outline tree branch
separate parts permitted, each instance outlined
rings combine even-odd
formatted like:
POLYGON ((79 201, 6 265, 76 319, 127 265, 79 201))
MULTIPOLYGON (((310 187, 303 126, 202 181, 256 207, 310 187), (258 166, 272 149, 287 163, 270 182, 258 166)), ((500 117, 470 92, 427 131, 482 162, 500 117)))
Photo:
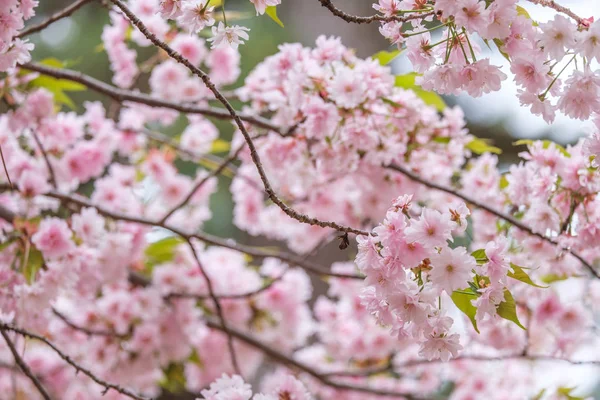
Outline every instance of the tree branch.
POLYGON ((52 399, 48 392, 39 380, 33 373, 29 367, 26 363, 21 357, 15 347, 14 343, 10 339, 6 331, 7 330, 0 326, 0 333, 4 339, 10 350, 13 356, 16 363, 24 374, 29 378, 36 387, 44 399, 45 400, 52 400, 52 399))
MULTIPOLYGON (((99 214, 113 219, 136 223, 143 225, 162 228, 172 232, 178 236, 186 240, 194 238, 209 244, 227 248, 256 257, 263 258, 271 257, 301 268, 312 274, 319 276, 361 280, 365 277, 355 274, 349 274, 327 271, 320 265, 310 261, 306 261, 301 257, 294 254, 282 251, 272 251, 251 246, 239 244, 231 240, 221 238, 202 232, 190 234, 167 224, 160 224, 159 222, 139 217, 134 217, 116 213, 93 204, 82 198, 77 198, 53 191, 45 193, 45 196, 53 198, 82 207, 87 207, 96 209, 99 214)), ((0 217, 4 213, 9 213, 8 218, 15 218, 14 213, 0 205, 0 217)), ((16 190, 11 188, 6 185, 0 185, 0 193, 9 190, 16 190)))
POLYGON ((50 181, 53 187, 56 189, 58 188, 54 170, 51 164, 47 155, 47 153, 43 145, 38 136, 33 129, 30 132, 34 139, 34 140, 39 148, 44 160, 47 167, 50 178, 50 181))
POLYGON ((580 26, 587 26, 587 22, 572 11, 572 10, 557 3, 553 0, 527 0, 533 4, 542 5, 540 6, 551 8, 570 17, 576 21, 577 21, 580 26))
POLYGON ((245 145, 241 144, 236 151, 227 158, 222 161, 219 166, 210 173, 196 184, 184 199, 175 206, 161 219, 160 223, 163 224, 176 212, 187 204, 192 198, 199 189, 211 178, 220 174, 223 170, 227 168, 229 164, 236 160, 243 149, 245 145))
POLYGON ((435 14, 433 11, 425 13, 418 13, 407 16, 400 16, 396 15, 390 16, 375 15, 364 17, 352 15, 345 12, 334 6, 331 0, 319 0, 322 6, 328 9, 331 13, 349 23, 355 23, 359 24, 377 22, 389 22, 393 21, 402 22, 406 22, 411 20, 424 18, 435 14))
MULTIPOLYGON (((306 373, 314 378, 324 385, 335 389, 351 391, 389 397, 401 397, 410 400, 422 399, 410 393, 390 391, 381 389, 342 383, 331 380, 331 379, 313 368, 280 352, 252 337, 234 328, 229 328, 230 333, 237 339, 259 350, 276 362, 306 373)), ((206 319, 206 325, 214 329, 224 331, 223 327, 218 323, 210 319, 206 319)))
POLYGON ((524 232, 530 235, 541 239, 551 244, 572 255, 582 263, 596 278, 600 278, 600 273, 580 255, 575 251, 571 249, 562 247, 558 242, 537 232, 533 231, 533 229, 511 216, 498 211, 486 204, 474 199, 467 195, 458 192, 451 188, 446 187, 426 180, 409 170, 396 164, 388 165, 387 168, 401 173, 410 179, 426 186, 449 194, 459 198, 476 207, 482 209, 507 222, 524 232))
MULTIPOLYGON (((6 331, 11 331, 26 337, 40 341, 44 343, 53 350, 56 354, 77 371, 82 373, 90 378, 95 382, 105 388, 104 394, 110 390, 114 390, 126 396, 136 400, 150 400, 147 398, 139 395, 127 389, 115 384, 102 380, 89 370, 83 367, 74 361, 67 355, 59 349, 54 344, 44 337, 31 332, 12 325, 9 325, 4 323, 0 323, 0 330, 4 336, 6 331)), ((46 399, 50 400, 50 396, 46 399)))
POLYGON ((117 337, 115 338, 125 339, 128 335, 122 335, 112 331, 102 330, 89 329, 85 327, 80 326, 71 321, 63 314, 54 308, 52 308, 53 314, 63 321, 66 325, 75 330, 80 331, 90 336, 94 336, 117 337))
POLYGON ((73 3, 62 10, 54 14, 42 22, 38 24, 25 29, 17 34, 16 38, 21 38, 44 29, 53 23, 59 20, 69 16, 80 8, 87 3, 91 2, 93 0, 78 0, 73 3))
MULTIPOLYGON (((200 114, 219 119, 228 120, 232 119, 231 114, 223 109, 211 107, 203 107, 187 103, 179 103, 159 99, 146 94, 122 89, 116 87, 79 72, 66 69, 51 67, 36 63, 19 64, 20 68, 40 73, 60 79, 65 79, 83 84, 88 88, 120 102, 128 101, 146 105, 152 107, 171 109, 180 112, 190 114, 200 114)), ((243 121, 247 122, 259 127, 275 131, 281 134, 286 134, 280 130, 279 126, 273 124, 268 120, 261 117, 243 113, 239 113, 239 118, 243 121)))
POLYGON ((322 221, 300 213, 291 208, 282 201, 275 193, 262 166, 261 161, 255 146, 249 134, 240 117, 232 106, 211 81, 208 75, 150 32, 140 19, 120 0, 109 0, 114 4, 124 13, 134 26, 136 26, 141 33, 155 45, 163 50, 173 59, 187 67, 190 71, 201 79, 205 85, 214 95, 217 100, 222 103, 241 132, 249 148, 251 158, 257 170, 264 187, 265 191, 270 199, 285 213, 292 218, 300 222, 325 228, 332 228, 339 231, 347 233, 353 233, 361 235, 368 235, 368 232, 350 227, 345 226, 329 221, 322 221))
POLYGON ((227 325, 220 302, 215 295, 211 279, 210 278, 205 270, 195 249, 191 240, 188 237, 187 242, 200 271, 206 283, 209 295, 213 301, 219 320, 225 334, 226 332, 229 351, 233 368, 238 375, 242 376, 241 370, 238 363, 233 342, 233 337, 229 328, 227 325))

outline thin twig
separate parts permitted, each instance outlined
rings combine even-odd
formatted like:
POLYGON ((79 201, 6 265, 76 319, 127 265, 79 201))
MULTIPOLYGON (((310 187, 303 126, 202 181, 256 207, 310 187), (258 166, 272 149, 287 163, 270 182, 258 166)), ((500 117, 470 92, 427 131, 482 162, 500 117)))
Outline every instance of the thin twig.
POLYGON ((113 337, 121 339, 125 338, 129 335, 123 335, 112 331, 91 329, 78 325, 71 321, 63 314, 54 308, 53 307, 52 311, 54 315, 55 315, 71 328, 78 331, 85 333, 90 336, 98 336, 113 337))
MULTIPOLYGON (((236 243, 234 241, 217 237, 203 232, 197 232, 193 234, 189 234, 177 228, 167 224, 160 224, 159 222, 139 217, 135 217, 117 213, 98 206, 91 203, 86 199, 73 197, 72 196, 52 191, 45 194, 46 196, 60 200, 66 203, 70 203, 80 207, 93 208, 100 214, 113 219, 131 222, 153 227, 159 227, 172 232, 178 236, 186 240, 194 238, 204 242, 208 244, 227 248, 259 258, 266 258, 270 257, 278 259, 291 265, 297 266, 305 270, 310 273, 319 276, 361 280, 365 278, 362 275, 339 273, 327 271, 320 265, 302 258, 294 254, 279 250, 275 251, 236 243)), ((0 205, 0 216, 2 216, 5 210, 9 214, 8 218, 15 218, 14 213, 0 205)), ((5 185, 0 185, 0 193, 12 189, 5 185)))
POLYGON ((185 198, 176 205, 161 219, 160 223, 163 224, 176 212, 187 204, 201 187, 210 179, 218 175, 227 168, 229 164, 236 160, 243 149, 245 145, 241 145, 230 156, 222 161, 219 166, 206 176, 202 179, 193 187, 185 198))
POLYGON ((359 24, 377 22, 389 22, 394 21, 401 22, 405 22, 416 19, 422 19, 435 14, 433 11, 425 13, 419 12, 411 15, 405 16, 391 15, 393 16, 374 15, 366 17, 352 15, 345 12, 334 6, 331 0, 319 0, 322 6, 328 9, 331 13, 349 23, 355 23, 359 24))
POLYGON ((538 361, 545 362, 554 362, 567 363, 573 365, 577 365, 600 366, 600 361, 590 360, 592 361, 582 361, 566 359, 554 356, 544 355, 533 355, 520 353, 516 354, 494 357, 471 355, 462 355, 456 358, 451 359, 448 361, 419 359, 411 360, 395 365, 388 363, 380 367, 368 368, 353 371, 349 370, 330 372, 323 374, 328 377, 367 377, 388 372, 396 372, 400 371, 404 368, 426 365, 461 362, 463 361, 486 362, 520 361, 527 362, 534 362, 538 361))
MULTIPOLYGON (((279 363, 303 372, 311 376, 324 385, 335 389, 351 391, 389 397, 401 397, 408 400, 423 399, 410 393, 392 391, 371 387, 348 384, 335 381, 309 366, 286 355, 276 350, 272 347, 234 328, 229 327, 229 332, 237 339, 259 350, 273 360, 279 363)), ((214 329, 224 331, 223 327, 217 322, 207 318, 206 325, 214 329)))
POLYGON ((44 29, 53 23, 59 20, 69 16, 80 8, 87 3, 91 2, 93 0, 78 0, 73 3, 62 10, 54 14, 45 20, 38 24, 25 29, 19 33, 16 37, 21 38, 44 29))
POLYGON ((227 334, 227 342, 230 354, 232 365, 235 371, 238 375, 242 376, 241 370, 239 366, 236 353, 234 348, 233 337, 227 324, 220 302, 215 295, 213 286, 211 280, 203 266, 190 238, 187 241, 189 247, 207 286, 209 295, 213 301, 219 320, 224 332, 227 334))
POLYGON ((34 139, 43 157, 49 173, 52 186, 56 189, 58 188, 55 174, 44 147, 37 134, 36 134, 34 129, 31 129, 30 132, 34 139))
POLYGON ((129 390, 118 385, 103 380, 98 377, 88 369, 81 366, 73 360, 50 341, 47 338, 15 326, 3 323, 0 323, 0 329, 4 335, 5 330, 11 331, 29 338, 38 340, 44 343, 53 350, 56 354, 77 371, 82 373, 90 378, 95 382, 106 389, 102 392, 105 394, 110 390, 114 390, 126 396, 136 400, 150 400, 147 398, 139 395, 129 390))
MULTIPOLYGON (((270 289, 274 285, 278 282, 282 280, 288 270, 286 270, 266 284, 261 286, 260 288, 250 292, 235 294, 216 294, 213 296, 220 300, 225 299, 229 300, 244 299, 258 295, 270 289)), ((190 298, 203 300, 212 297, 209 295, 202 295, 187 293, 178 293, 174 292, 169 294, 165 296, 165 299, 176 298, 190 298)))
POLYGON ((134 26, 138 28, 141 33, 155 45, 161 48, 173 59, 187 67, 190 71, 201 79, 209 90, 214 94, 216 98, 226 109, 242 134, 248 146, 251 158, 256 168, 264 187, 266 193, 271 200, 275 204, 290 217, 302 223, 325 228, 332 228, 341 232, 352 233, 362 235, 368 235, 367 231, 341 225, 331 221, 323 221, 300 213, 286 205, 276 194, 269 181, 263 168, 261 160, 253 141, 244 124, 237 112, 229 102, 219 91, 206 73, 194 65, 188 60, 150 32, 142 21, 120 0, 109 0, 114 4, 124 13, 134 26))
POLYGON ((16 363, 24 374, 29 378, 36 387, 42 396, 46 400, 53 400, 46 389, 39 380, 34 374, 26 363, 21 357, 16 349, 14 344, 11 340, 6 331, 6 329, 0 327, 0 334, 2 335, 12 354, 16 363))
MULTIPOLYGON (((119 102, 129 101, 153 107, 170 109, 188 114, 199 114, 219 119, 228 120, 232 119, 231 114, 227 111, 223 109, 212 107, 203 107, 192 104, 175 102, 163 100, 141 93, 118 88, 99 80, 79 72, 61 68, 56 68, 34 63, 27 63, 19 65, 20 68, 40 73, 60 79, 64 79, 83 84, 89 89, 105 95, 119 102)), ((244 121, 259 127, 271 130, 283 134, 287 132, 281 132, 279 126, 273 124, 268 120, 261 117, 243 113, 238 113, 239 118, 244 121)))
POLYGON ((540 233, 536 232, 530 227, 513 217, 497 210, 488 205, 460 192, 448 187, 434 183, 423 178, 408 169, 398 165, 393 164, 386 167, 387 168, 401 173, 410 179, 433 189, 439 190, 459 198, 476 207, 486 211, 507 222, 529 235, 537 237, 551 244, 572 255, 582 263, 596 278, 600 278, 600 273, 580 255, 575 251, 571 249, 563 247, 557 242, 551 238, 547 237, 540 233))
POLYGON ((3 153, 1 145, 0 146, 0 156, 3 166, 8 182, 12 189, 13 186, 7 167, 3 153))

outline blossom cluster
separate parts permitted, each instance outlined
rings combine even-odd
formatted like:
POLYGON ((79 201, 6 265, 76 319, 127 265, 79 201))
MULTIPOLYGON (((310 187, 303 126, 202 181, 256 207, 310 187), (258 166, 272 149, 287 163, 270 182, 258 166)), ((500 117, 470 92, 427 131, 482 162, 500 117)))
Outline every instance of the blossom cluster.
POLYGON ((9 0, 1 2, 0 8, 0 72, 5 72, 14 67, 19 63, 24 63, 31 60, 30 52, 35 47, 25 39, 25 41, 17 37, 19 32, 24 26, 24 22, 35 15, 35 8, 38 4, 37 0, 9 0))
MULTIPOLYGON (((314 49, 295 44, 287 44, 280 47, 280 52, 268 58, 249 74, 244 86, 236 91, 242 99, 250 102, 252 113, 273 113, 272 120, 285 130, 293 128, 293 135, 283 135, 273 132, 256 143, 264 167, 278 193, 299 211, 310 211, 315 217, 353 226, 370 225, 382 220, 390 200, 402 192, 415 192, 421 189, 400 174, 381 167, 395 163, 409 165, 429 179, 441 184, 448 184, 455 170, 463 164, 469 151, 465 146, 474 138, 466 132, 462 110, 458 108, 445 108, 440 116, 434 107, 427 104, 413 91, 394 86, 394 77, 389 68, 372 59, 360 59, 337 38, 320 36, 314 49)), ((242 164, 231 188, 235 203, 234 216, 236 225, 254 235, 260 234, 286 241, 293 250, 306 253, 331 232, 317 227, 298 224, 273 204, 265 204, 260 181, 248 153, 242 153, 242 164)), ((238 136, 234 141, 234 149, 242 138, 238 136)))
POLYGON ((268 377, 263 385, 265 393, 260 393, 252 396, 251 385, 247 384, 239 375, 230 376, 224 375, 211 384, 209 389, 202 391, 203 396, 200 400, 248 400, 252 397, 253 400, 272 400, 285 399, 312 400, 313 398, 306 389, 302 382, 290 375, 283 373, 276 373, 268 377))
POLYGON ((491 65, 489 57, 482 53, 482 49, 495 47, 510 62, 510 71, 519 89, 518 97, 522 105, 530 107, 532 113, 552 123, 558 110, 570 118, 586 120, 594 113, 599 113, 600 75, 595 69, 600 58, 600 21, 593 22, 593 17, 575 22, 565 16, 556 14, 553 20, 543 23, 534 22, 525 9, 517 4, 517 0, 404 1, 400 0, 381 0, 373 7, 385 16, 424 14, 425 18, 413 18, 407 22, 382 22, 380 33, 400 48, 406 47, 407 55, 416 71, 422 73, 423 86, 443 94, 457 94, 463 92, 475 97, 500 89, 501 82, 509 77, 497 66, 491 65), (432 37, 433 30, 442 30, 441 36, 432 37), (572 70, 566 77, 569 65, 572 70))
MULTIPOLYGON (((597 72, 591 72, 591 60, 597 57, 597 23, 585 20, 575 24, 558 16, 548 24, 534 24, 513 0, 407 1, 381 0, 375 9, 386 16, 424 15, 404 23, 384 22, 381 32, 407 51, 418 73, 396 76, 380 57, 359 58, 337 38, 320 36, 313 48, 288 43, 258 65, 233 92, 245 105, 230 148, 237 161, 225 163, 214 148, 224 148, 218 126, 202 113, 231 117, 213 105, 214 92, 239 80, 241 58, 236 48, 248 31, 219 21, 222 3, 214 0, 135 0, 116 2, 102 36, 116 87, 101 85, 119 101, 106 108, 101 102, 87 102, 66 112, 65 80, 18 67, 27 59, 19 34, 37 1, 19 0, 0 7, 1 63, 8 59, 2 93, 10 108, 0 116, 0 328, 0 392, 37 400, 44 398, 31 376, 38 377, 52 398, 121 400, 186 390, 203 400, 309 400, 313 399, 374 400, 422 396, 453 399, 574 398, 568 381, 540 391, 544 374, 524 363, 537 360, 584 363, 600 359, 596 324, 600 294, 598 275, 600 228, 600 118, 593 135, 566 148, 547 141, 527 141, 518 163, 502 169, 491 145, 468 133, 461 109, 447 107, 437 94, 465 90, 474 96, 497 89, 507 76, 485 58, 477 61, 476 34, 507 54, 518 83, 547 107, 553 95, 558 109, 573 117, 588 118, 598 109, 597 72), (230 177, 235 225, 246 233, 284 242, 295 254, 276 248, 247 245, 202 232, 213 213, 210 206, 218 187, 218 170, 230 177), (198 74, 161 51, 155 50, 144 29, 132 29, 127 7, 149 31, 205 74, 215 86, 208 89, 198 74), (308 258, 338 236, 342 239, 336 262, 323 265, 308 258), (353 237, 288 214, 274 196, 297 212, 359 234, 355 250, 353 237), (567 65, 563 52, 583 66, 564 83, 549 70, 567 65), (431 33, 441 23, 445 32, 440 43, 429 44, 431 33), (19 356, 32 371, 17 371, 19 356), (198 34, 211 27, 213 36, 206 41, 198 34), (148 94, 139 93, 139 81, 148 82, 148 94), (572 109, 575 94, 586 103, 572 109)), ((251 0, 260 15, 281 0, 251 0)), ((27 68, 47 71, 34 63, 27 68)))
MULTIPOLYGON (((174 20, 178 26, 187 31, 194 34, 201 32, 203 29, 211 27, 212 37, 208 39, 212 44, 212 48, 229 47, 236 49, 245 40, 249 40, 248 28, 237 25, 227 25, 225 6, 222 1, 200 0, 160 0, 158 13, 162 19, 160 23, 155 21, 158 25, 164 24, 164 20, 174 20), (216 20, 220 15, 214 10, 217 8, 222 8, 224 19, 215 26, 216 20)), ((280 4, 282 0, 249 0, 253 4, 256 10, 257 15, 265 14, 267 7, 273 7, 280 4)), ((148 9, 156 8, 157 5, 155 1, 139 0, 140 5, 148 9)))

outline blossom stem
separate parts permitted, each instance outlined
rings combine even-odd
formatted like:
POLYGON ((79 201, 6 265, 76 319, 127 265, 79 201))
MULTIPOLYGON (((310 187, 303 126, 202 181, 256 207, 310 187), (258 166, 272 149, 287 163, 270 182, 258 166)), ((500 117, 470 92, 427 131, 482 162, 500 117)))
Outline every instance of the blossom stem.
POLYGON ((225 0, 222 0, 221 9, 222 10, 222 14, 225 26, 227 27, 228 25, 226 16, 225 7, 225 0))
POLYGON ((566 69, 571 62, 576 59, 576 55, 574 55, 563 67, 560 72, 556 75, 549 85, 545 92, 539 97, 543 99, 544 99, 547 94, 551 89, 560 76, 566 69))
POLYGON ((467 43, 469 47, 472 58, 472 61, 475 62, 477 61, 473 47, 471 43, 468 35, 464 27, 462 29, 463 34, 465 37, 467 41, 467 43))
POLYGON ((431 32, 436 30, 440 28, 448 25, 448 23, 444 23, 436 26, 435 27, 420 31, 411 33, 409 34, 403 34, 402 36, 406 38, 422 34, 427 32, 431 32))

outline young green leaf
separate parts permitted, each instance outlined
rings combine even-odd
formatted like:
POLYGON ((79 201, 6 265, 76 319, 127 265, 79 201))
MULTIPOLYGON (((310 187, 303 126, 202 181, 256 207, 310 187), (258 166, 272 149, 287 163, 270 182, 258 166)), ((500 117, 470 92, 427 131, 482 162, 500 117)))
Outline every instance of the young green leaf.
POLYGON ((373 59, 378 61, 380 64, 384 66, 388 64, 401 54, 401 50, 385 51, 385 50, 377 53, 372 56, 373 59))
POLYGON ((485 140, 479 138, 475 138, 465 146, 474 153, 477 154, 491 153, 496 154, 501 154, 502 150, 497 147, 489 145, 485 140))
POLYGON ((523 268, 515 264, 511 263, 510 265, 513 270, 508 272, 508 277, 515 279, 532 286, 542 288, 548 288, 548 286, 542 286, 537 284, 533 282, 529 275, 527 274, 523 268))
POLYGON ((551 284, 551 283, 559 281, 563 281, 568 279, 571 277, 568 275, 567 275, 548 274, 541 277, 541 281, 547 284, 551 284))
POLYGON ((398 87, 409 90, 412 90, 417 96, 423 100, 425 104, 435 107, 438 111, 442 111, 447 107, 443 99, 437 93, 424 90, 420 86, 416 84, 416 77, 420 76, 420 74, 412 72, 414 73, 410 73, 402 75, 397 75, 395 78, 395 86, 398 87))
POLYGON ((485 252, 485 249, 477 249, 471 253, 471 256, 475 258, 478 264, 483 264, 489 261, 489 260, 485 252))
POLYGON ((167 262, 173 260, 175 254, 175 250, 177 246, 184 242, 180 237, 168 237, 157 241, 151 244, 146 248, 145 252, 146 260, 146 264, 151 267, 155 265, 167 262))
POLYGON ((464 313, 470 320, 476 332, 479 333, 475 317, 477 309, 476 307, 472 305, 471 300, 475 299, 478 296, 475 294, 467 294, 470 289, 466 289, 462 291, 454 291, 451 296, 452 300, 458 309, 464 313))
MULTIPOLYGON (((544 149, 548 149, 551 145, 554 145, 557 150, 564 156, 567 158, 571 157, 570 153, 562 146, 550 140, 543 140, 542 143, 543 143, 543 147, 544 149)), ((534 143, 534 141, 530 139, 520 139, 522 140, 515 141, 513 144, 514 146, 525 145, 530 145, 534 143)))
POLYGON ((34 247, 30 246, 28 254, 23 254, 23 260, 27 260, 27 264, 23 267, 23 274, 28 284, 32 284, 35 280, 37 273, 43 265, 44 261, 43 257, 40 251, 34 247))
POLYGON ((277 15, 277 11, 275 6, 267 6, 266 9, 265 13, 276 23, 281 27, 282 27, 283 29, 284 25, 277 15))
POLYGON ((212 153, 224 153, 229 151, 231 147, 231 146, 230 142, 221 139, 217 139, 212 143, 211 152, 212 153))
POLYGON ((505 289, 504 294, 504 301, 498 305, 497 312, 499 316, 505 319, 513 322, 522 329, 527 330, 520 322, 517 314, 516 305, 514 298, 508 289, 505 289))

